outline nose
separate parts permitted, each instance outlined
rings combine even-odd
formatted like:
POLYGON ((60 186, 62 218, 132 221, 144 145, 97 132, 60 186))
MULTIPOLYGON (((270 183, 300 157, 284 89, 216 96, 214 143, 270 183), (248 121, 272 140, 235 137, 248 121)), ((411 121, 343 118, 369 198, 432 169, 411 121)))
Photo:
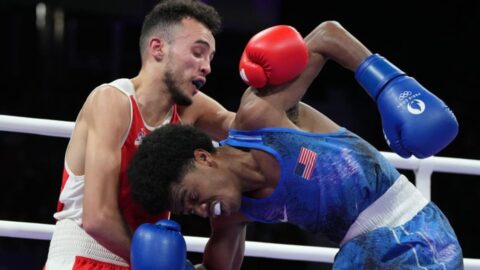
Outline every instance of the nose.
POLYGON ((203 203, 196 205, 193 209, 195 214, 203 218, 205 218, 209 217, 209 209, 208 204, 204 203, 203 203))
POLYGON ((201 67, 201 71, 204 76, 209 75, 207 74, 211 73, 211 67, 210 62, 209 60, 205 60, 204 62, 203 60, 201 67))

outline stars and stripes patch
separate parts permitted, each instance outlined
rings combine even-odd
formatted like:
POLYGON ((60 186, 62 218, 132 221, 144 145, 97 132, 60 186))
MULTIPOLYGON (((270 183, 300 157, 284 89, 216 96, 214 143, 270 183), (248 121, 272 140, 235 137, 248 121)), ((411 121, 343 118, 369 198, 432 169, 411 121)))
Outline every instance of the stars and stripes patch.
POLYGON ((309 181, 312 176, 318 154, 315 152, 311 150, 304 147, 303 146, 300 150, 299 156, 296 165, 295 170, 295 174, 296 174, 309 181))

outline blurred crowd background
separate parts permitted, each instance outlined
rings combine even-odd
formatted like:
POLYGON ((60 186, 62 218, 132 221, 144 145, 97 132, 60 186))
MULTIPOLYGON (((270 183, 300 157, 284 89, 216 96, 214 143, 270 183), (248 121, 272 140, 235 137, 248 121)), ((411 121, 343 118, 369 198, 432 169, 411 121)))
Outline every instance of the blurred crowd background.
MULTIPOLYGON (((238 74, 238 60, 245 45, 251 36, 267 27, 278 24, 288 24, 296 27, 304 36, 324 20, 337 20, 373 52, 380 53, 417 80, 447 103, 456 115, 460 124, 460 132, 454 142, 437 155, 480 160, 478 117, 480 112, 478 98, 480 73, 479 66, 480 2, 471 0, 445 1, 404 1, 396 3, 385 1, 308 1, 262 0, 228 1, 215 0, 207 2, 217 8, 224 20, 224 30, 216 39, 217 51, 207 83, 202 90, 231 110, 236 110, 245 87, 238 74)), ((143 17, 158 2, 153 0, 47 0, 43 2, 32 0, 0 0, 0 114, 69 121, 73 121, 88 94, 98 85, 121 77, 134 78, 140 67, 138 40, 143 17)), ((0 132, 0 220, 21 221, 54 224, 53 215, 59 193, 64 154, 68 139, 6 132, 0 132)), ((353 73, 332 62, 327 64, 303 100, 314 106, 340 124, 362 136, 382 151, 390 151, 383 138, 380 118, 374 103, 355 81, 353 73)), ((464 257, 480 259, 478 225, 475 221, 480 203, 480 176, 434 173, 432 185, 432 200, 442 208, 456 231, 464 250, 464 257)), ((7 238, 0 237, 0 269, 42 269, 48 249, 48 241, 7 238)), ((326 238, 306 234, 291 225, 271 225, 251 224, 248 229, 247 240, 317 246, 332 246, 326 238)), ((329 264, 247 257, 242 269, 330 269, 329 264)), ((172 217, 182 224, 184 235, 209 236, 209 222, 198 217, 172 217)), ((195 264, 201 260, 201 254, 189 253, 189 257, 195 264)), ((408 176, 413 176, 413 172, 405 171, 408 176)))

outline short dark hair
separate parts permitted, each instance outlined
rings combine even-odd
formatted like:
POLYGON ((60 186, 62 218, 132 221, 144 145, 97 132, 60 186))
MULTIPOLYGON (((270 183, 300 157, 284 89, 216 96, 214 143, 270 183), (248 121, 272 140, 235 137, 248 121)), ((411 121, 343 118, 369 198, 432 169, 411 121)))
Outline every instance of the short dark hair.
POLYGON ((191 126, 183 125, 167 124, 157 129, 145 137, 131 161, 127 172, 130 183, 132 196, 146 211, 152 214, 157 214, 168 209, 170 202, 169 194, 173 183, 178 183, 180 178, 184 176, 186 172, 193 167, 193 155, 195 149, 203 149, 211 152, 215 151, 211 138, 203 132, 191 126))
POLYGON ((162 31, 168 36, 169 32, 169 28, 173 25, 180 23, 183 19, 188 17, 196 20, 203 24, 211 31, 213 35, 217 34, 221 28, 221 18, 216 9, 211 6, 196 0, 164 0, 155 6, 145 17, 142 28, 139 42, 141 54, 143 52, 150 34, 154 31, 162 31))

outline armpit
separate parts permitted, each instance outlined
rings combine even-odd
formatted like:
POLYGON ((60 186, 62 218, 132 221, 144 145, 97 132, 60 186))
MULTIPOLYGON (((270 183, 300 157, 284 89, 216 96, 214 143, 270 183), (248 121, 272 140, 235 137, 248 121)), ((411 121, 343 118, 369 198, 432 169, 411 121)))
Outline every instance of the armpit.
POLYGON ((286 111, 287 116, 291 122, 292 121, 295 124, 297 125, 298 124, 299 114, 299 105, 297 102, 297 104, 286 111))

